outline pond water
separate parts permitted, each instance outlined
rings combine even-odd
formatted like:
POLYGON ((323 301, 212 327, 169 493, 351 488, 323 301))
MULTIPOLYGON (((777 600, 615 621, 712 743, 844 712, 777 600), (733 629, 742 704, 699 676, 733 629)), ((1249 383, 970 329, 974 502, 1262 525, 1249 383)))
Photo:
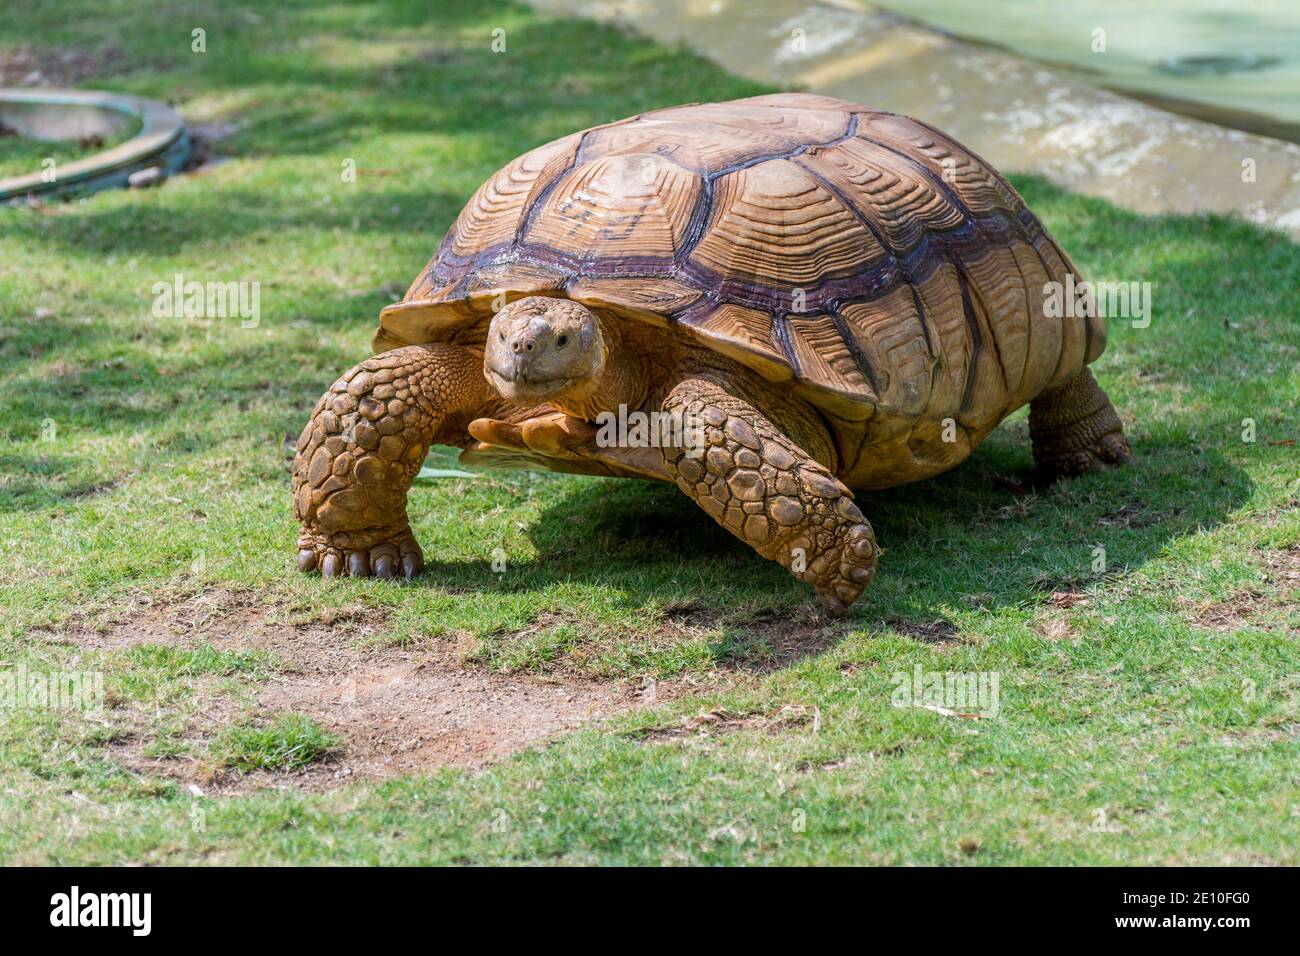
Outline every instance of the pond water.
POLYGON ((1134 95, 1176 111, 1249 130, 1300 141, 1300 0, 1012 0, 871 0, 876 5, 969 39, 1002 47, 1020 56, 1060 66, 1097 84, 1134 95), (1096 30, 1105 30, 1105 52, 1094 52, 1096 30))

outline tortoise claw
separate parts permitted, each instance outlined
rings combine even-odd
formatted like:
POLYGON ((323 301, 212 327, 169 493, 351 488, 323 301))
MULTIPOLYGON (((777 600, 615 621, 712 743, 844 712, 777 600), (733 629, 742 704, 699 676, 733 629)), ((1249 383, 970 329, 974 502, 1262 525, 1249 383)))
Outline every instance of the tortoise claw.
POLYGON ((365 551, 351 551, 348 556, 348 572, 349 576, 359 578, 368 576, 370 572, 369 562, 368 557, 365 551))
POLYGON ((414 578, 421 571, 422 561, 418 553, 413 554, 409 553, 402 557, 402 570, 405 578, 409 580, 414 578))
POLYGON ((390 528, 379 531, 351 531, 327 535, 310 528, 305 528, 298 542, 297 565, 302 573, 317 570, 327 579, 345 575, 356 578, 373 576, 383 579, 394 579, 400 571, 408 579, 418 574, 423 564, 421 551, 408 526, 394 534, 390 528))
POLYGON ((834 594, 828 591, 819 592, 819 594, 824 611, 829 618, 839 618, 844 616, 847 612, 848 606, 834 594))
MULTIPOLYGON (((844 616, 850 606, 860 595, 874 575, 879 554, 872 530, 864 518, 860 524, 847 526, 838 549, 839 555, 832 575, 816 588, 828 617, 836 618, 844 616)), ((860 517, 860 513, 854 507, 854 512, 860 517)))

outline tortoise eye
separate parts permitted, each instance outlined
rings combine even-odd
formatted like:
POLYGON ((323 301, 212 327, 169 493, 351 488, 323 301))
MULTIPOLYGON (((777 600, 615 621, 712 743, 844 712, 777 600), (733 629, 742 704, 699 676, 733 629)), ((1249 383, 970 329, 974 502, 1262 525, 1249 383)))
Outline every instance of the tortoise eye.
POLYGON ((499 332, 499 339, 503 342, 505 341, 505 337, 504 332, 499 332))
POLYGON ((557 346, 561 348, 565 346, 567 342, 567 335, 562 335, 558 336, 557 342, 557 346))

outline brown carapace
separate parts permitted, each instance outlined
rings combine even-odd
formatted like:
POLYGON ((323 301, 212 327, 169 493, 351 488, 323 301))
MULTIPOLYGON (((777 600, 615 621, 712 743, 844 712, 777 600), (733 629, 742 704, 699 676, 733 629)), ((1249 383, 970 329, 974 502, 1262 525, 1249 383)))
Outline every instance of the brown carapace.
POLYGON ((423 561, 406 519, 406 492, 432 442, 460 446, 465 463, 671 480, 724 527, 816 588, 830 614, 842 614, 874 574, 878 548, 851 489, 876 489, 930 477, 961 462, 1005 416, 1028 402, 1035 459, 1051 475, 1076 474, 1129 457, 1117 414, 1086 368, 1105 348, 1105 326, 1087 300, 1063 303, 1048 290, 1070 288, 1071 262, 1003 177, 960 144, 918 121, 827 97, 782 94, 661 110, 577 133, 526 153, 497 173, 474 195, 402 302, 384 309, 373 343, 377 355, 344 375, 320 401, 300 440, 294 478, 300 569, 333 574, 414 575, 423 561))

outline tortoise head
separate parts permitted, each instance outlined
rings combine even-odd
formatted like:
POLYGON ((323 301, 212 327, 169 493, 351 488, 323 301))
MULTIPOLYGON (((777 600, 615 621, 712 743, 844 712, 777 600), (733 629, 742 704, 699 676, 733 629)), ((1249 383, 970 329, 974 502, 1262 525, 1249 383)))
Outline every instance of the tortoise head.
POLYGON ((490 384, 507 400, 531 402, 585 397, 596 390, 604 373, 608 351, 597 316, 581 304, 565 299, 534 296, 517 300, 500 309, 491 320, 484 356, 484 372, 490 384))

